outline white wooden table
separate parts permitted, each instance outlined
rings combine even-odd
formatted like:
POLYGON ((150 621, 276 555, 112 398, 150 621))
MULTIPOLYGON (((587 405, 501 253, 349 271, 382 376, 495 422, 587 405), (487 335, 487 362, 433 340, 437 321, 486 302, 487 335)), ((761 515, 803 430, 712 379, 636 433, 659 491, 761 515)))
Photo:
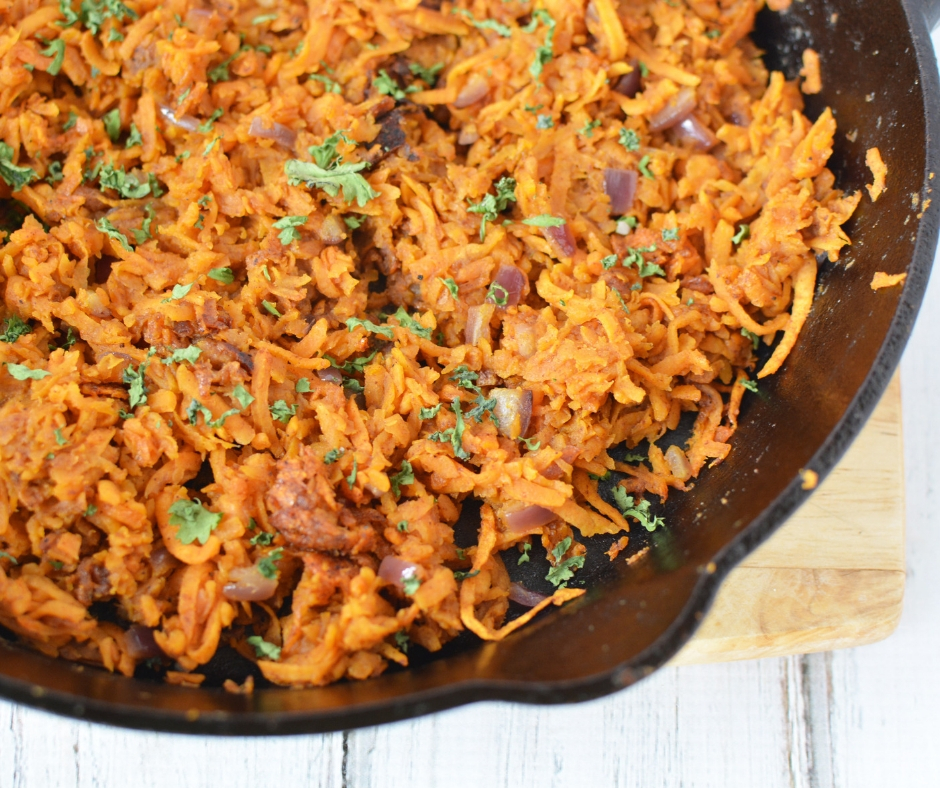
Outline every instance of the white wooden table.
POLYGON ((937 408, 939 386, 940 274, 935 274, 902 366, 907 512, 908 585, 900 628, 886 641, 856 649, 760 661, 666 668, 629 690, 605 699, 574 706, 534 707, 485 703, 390 726, 332 735, 260 739, 217 739, 134 732, 68 720, 0 701, 0 788, 134 788, 224 786, 228 788, 368 788, 496 788, 500 786, 648 788, 683 786, 687 788, 930 788, 940 785, 940 596, 937 585, 940 556, 940 420, 937 408))

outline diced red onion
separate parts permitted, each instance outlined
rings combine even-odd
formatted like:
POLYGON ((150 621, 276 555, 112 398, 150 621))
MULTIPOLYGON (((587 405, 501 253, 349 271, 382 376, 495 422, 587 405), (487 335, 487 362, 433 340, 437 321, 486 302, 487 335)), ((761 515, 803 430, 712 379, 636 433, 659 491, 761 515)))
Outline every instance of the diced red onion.
POLYGON ((150 561, 154 576, 161 576, 177 565, 177 561, 167 549, 161 546, 155 549, 151 552, 150 561))
POLYGON ((634 98, 641 86, 641 77, 638 60, 631 60, 632 71, 622 76, 614 88, 615 91, 630 98, 634 98))
POLYGON ((692 475, 692 467, 685 453, 677 446, 674 445, 669 447, 665 453, 665 459, 668 464, 673 475, 682 481, 689 479, 692 475))
POLYGON ((495 311, 495 305, 492 303, 486 303, 476 306, 472 306, 468 308, 467 323, 465 329, 465 343, 471 345, 477 345, 481 339, 485 339, 490 340, 490 321, 495 311))
POLYGON ((534 607, 547 598, 546 596, 534 591, 528 589, 516 582, 510 583, 509 599, 527 607, 534 607))
POLYGON ((717 144, 718 140, 714 133, 697 119, 694 115, 690 115, 674 127, 674 133, 680 143, 688 143, 700 150, 705 151, 709 150, 717 144))
POLYGON ((549 509, 536 505, 532 505, 504 515, 508 532, 517 534, 526 532, 530 530, 547 524, 556 519, 556 514, 549 509))
POLYGON ((169 123, 179 128, 192 132, 197 131, 199 124, 198 119, 190 115, 182 115, 178 116, 172 108, 162 103, 158 105, 160 113, 169 123))
POLYGON ((485 96, 490 91, 489 82, 477 73, 471 73, 468 81, 460 91, 454 103, 455 108, 462 109, 474 104, 485 96))
POLYGON ((674 97, 669 100, 665 106, 650 119, 649 128, 651 132, 655 132, 671 128, 686 119, 694 109, 696 104, 696 98, 694 90, 688 87, 683 87, 674 97))
POLYGON ((322 369, 317 372, 317 377, 322 381, 342 386, 343 380, 340 370, 330 367, 331 368, 322 369))
POLYGON ((499 423, 499 432, 509 438, 514 440, 526 434, 530 423, 533 400, 532 390, 521 389, 495 388, 490 391, 489 396, 496 400, 497 404, 493 412, 499 423))
POLYGON ((418 565, 395 556, 389 555, 382 559, 377 576, 401 589, 404 590, 404 580, 414 576, 419 569, 418 565))
POLYGON ((259 117, 253 118, 248 130, 248 136, 263 139, 270 139, 287 148, 293 148, 296 141, 297 134, 291 129, 277 122, 271 121, 269 127, 266 126, 266 121, 259 117))
POLYGON ((238 601, 260 601, 268 599, 276 592, 278 581, 276 577, 270 579, 261 573, 257 566, 249 567, 236 567, 229 572, 229 582, 223 586, 223 595, 228 599, 238 601))
POLYGON ((125 645, 129 656, 136 660, 143 660, 163 656, 163 652, 156 643, 151 629, 145 626, 134 624, 125 631, 125 645))
MULTIPOLYGON (((500 306, 513 306, 519 304, 527 282, 525 274, 513 265, 501 265, 497 271, 493 283, 505 291, 505 303, 500 306)), ((494 295, 488 295, 487 300, 495 300, 494 295)), ((500 296, 504 295, 503 291, 498 291, 500 296)))
POLYGON ((554 242, 565 256, 569 257, 573 256, 576 250, 576 243, 572 232, 568 224, 559 226, 547 227, 543 229, 545 237, 554 242))
POLYGON ((610 209, 613 214, 623 214, 629 211, 634 201, 638 183, 638 175, 636 171, 618 168, 604 168, 604 190, 610 201, 610 209))

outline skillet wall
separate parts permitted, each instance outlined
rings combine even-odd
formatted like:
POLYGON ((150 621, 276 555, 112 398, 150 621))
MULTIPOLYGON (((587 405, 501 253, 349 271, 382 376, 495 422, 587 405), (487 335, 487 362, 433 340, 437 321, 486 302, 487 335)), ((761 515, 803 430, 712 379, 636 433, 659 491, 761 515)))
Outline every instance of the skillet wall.
POLYGON ((369 681, 303 691, 263 690, 250 697, 143 683, 47 659, 0 641, 0 694, 67 714, 138 727, 225 733, 281 733, 346 728, 400 718, 484 698, 505 698, 535 702, 564 702, 598 696, 632 683, 669 659, 693 632, 724 574, 801 503, 798 470, 809 466, 824 476, 857 433, 882 392, 898 360, 925 287, 936 238, 936 206, 919 216, 933 183, 926 175, 936 164, 936 150, 928 150, 927 122, 936 130, 937 76, 926 28, 919 15, 909 23, 903 0, 837 2, 807 0, 783 15, 761 12, 756 39, 767 52, 768 65, 795 77, 803 48, 811 45, 822 57, 824 92, 806 102, 811 119, 829 104, 840 126, 832 166, 843 189, 858 190, 871 178, 864 162, 866 148, 878 146, 889 169, 887 191, 875 205, 865 196, 847 228, 854 244, 838 264, 822 263, 813 314, 783 372, 761 385, 762 397, 748 397, 733 451, 726 462, 704 475, 691 494, 671 497, 665 513, 670 528, 654 536, 650 561, 631 571, 621 562, 599 572, 594 589, 578 602, 547 615, 502 643, 475 647, 416 669, 369 681), (909 272, 907 286, 873 293, 869 286, 874 271, 909 272), (933 108, 925 105, 925 80, 933 94, 933 108), (704 569, 711 561, 718 566, 713 574, 704 569))

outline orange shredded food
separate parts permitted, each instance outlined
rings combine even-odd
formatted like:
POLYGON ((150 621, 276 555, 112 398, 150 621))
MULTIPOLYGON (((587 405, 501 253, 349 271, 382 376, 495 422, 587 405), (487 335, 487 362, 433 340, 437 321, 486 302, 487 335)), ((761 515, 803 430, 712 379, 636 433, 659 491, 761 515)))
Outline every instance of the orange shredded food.
POLYGON ((886 177, 888 169, 882 158, 880 151, 877 147, 872 147, 866 151, 866 164, 872 173, 873 178, 873 182, 865 187, 869 193, 872 202, 875 202, 885 190, 886 186, 886 177))
MULTIPOLYGON (((605 533, 612 560, 624 547, 630 521, 663 528, 644 496, 665 497, 729 454, 747 378, 780 369, 811 309, 818 253, 834 261, 849 240, 841 228, 860 199, 837 190, 827 165, 836 125, 829 110, 810 122, 797 84, 766 70, 748 36, 761 1, 697 0, 693 3, 476 0, 470 5, 352 0, 195 6, 181 0, 69 1, 15 0, 0 8, 0 193, 8 226, 0 250, 3 301, 0 384, 0 624, 45 653, 132 674, 144 662, 173 682, 196 686, 220 646, 232 647, 276 684, 306 686, 379 675, 391 662, 407 666, 410 646, 435 651, 465 629, 497 641, 548 605, 574 599, 587 537, 605 533), (539 542, 546 550, 544 600, 520 617, 501 553, 539 542), (457 547, 453 527, 472 498, 482 504, 476 543, 457 547), (633 198, 614 212, 605 185, 605 170, 637 181, 633 198), (664 442, 684 413, 696 414, 692 438, 681 448, 664 442), (623 473, 615 501, 599 496, 596 477, 623 473), (650 444, 645 463, 608 450, 650 444), (779 340, 762 366, 756 351, 779 340), (667 122, 681 104, 688 123, 667 122)), ((229 691, 251 691, 243 676, 227 678, 229 691)))
POLYGON ((803 82, 801 86, 801 90, 804 94, 811 95, 820 93, 822 89, 822 83, 820 67, 820 58, 818 53, 814 50, 810 48, 806 48, 803 52, 802 57, 803 66, 799 73, 803 78, 803 82))
POLYGON ((879 271, 874 274, 872 281, 870 285, 872 290, 877 291, 877 290, 891 287, 903 284, 906 279, 907 273, 893 274, 889 274, 879 271))

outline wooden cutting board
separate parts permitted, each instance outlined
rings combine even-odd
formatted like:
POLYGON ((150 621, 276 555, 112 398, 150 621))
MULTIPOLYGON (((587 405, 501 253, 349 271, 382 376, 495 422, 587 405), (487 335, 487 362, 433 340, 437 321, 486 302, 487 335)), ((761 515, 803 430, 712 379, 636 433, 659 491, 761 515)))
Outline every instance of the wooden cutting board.
POLYGON ((803 506, 774 535, 728 575, 697 634, 672 661, 673 665, 759 658, 837 649, 871 643, 887 637, 898 625, 905 583, 904 503, 900 384, 896 375, 864 429, 835 469, 803 506))

